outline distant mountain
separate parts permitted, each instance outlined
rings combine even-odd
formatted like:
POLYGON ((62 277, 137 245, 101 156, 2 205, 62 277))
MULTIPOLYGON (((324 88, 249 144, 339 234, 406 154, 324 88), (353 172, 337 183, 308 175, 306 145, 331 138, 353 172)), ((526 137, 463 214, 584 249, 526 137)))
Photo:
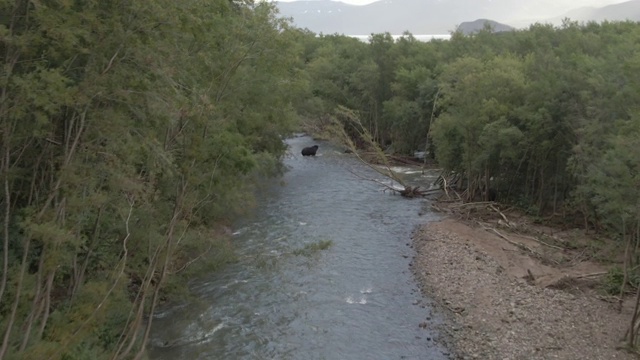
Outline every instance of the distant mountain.
POLYGON ((479 19, 471 22, 464 22, 459 25, 456 30, 466 35, 479 32, 481 30, 488 24, 491 28, 493 33, 501 32, 514 31, 515 28, 492 20, 484 19, 479 19))
POLYGON ((458 25, 474 19, 491 19, 500 23, 522 28, 536 22, 559 24, 566 17, 579 21, 623 20, 628 19, 640 22, 640 0, 634 0, 619 4, 596 8, 580 8, 568 12, 553 0, 538 0, 538 7, 544 9, 547 15, 541 18, 528 18, 536 9, 528 8, 522 1, 505 0, 383 0, 362 6, 349 5, 338 1, 326 0, 303 0, 290 2, 276 2, 282 16, 293 18, 293 23, 300 28, 306 28, 316 33, 332 34, 361 35, 386 32, 397 35, 407 30, 413 34, 447 34, 456 29, 458 25), (559 16, 552 17, 555 10, 559 16))
POLYGON ((409 31, 414 34, 447 34, 455 29, 458 24, 471 19, 484 18, 498 19, 507 15, 517 13, 523 9, 518 1, 508 0, 476 0, 471 2, 464 0, 383 0, 362 6, 349 5, 338 1, 324 0, 304 0, 291 2, 276 2, 282 16, 292 18, 296 26, 318 33, 330 34, 337 33, 351 35, 387 32, 394 34, 400 34, 405 31, 409 31))
POLYGON ((625 2, 606 6, 598 8, 588 7, 579 8, 568 12, 559 17, 552 18, 550 22, 557 24, 561 23, 562 19, 566 18, 570 18, 571 20, 583 22, 592 21, 601 22, 605 20, 614 21, 623 21, 627 20, 636 21, 640 21, 640 0, 633 0, 625 2))

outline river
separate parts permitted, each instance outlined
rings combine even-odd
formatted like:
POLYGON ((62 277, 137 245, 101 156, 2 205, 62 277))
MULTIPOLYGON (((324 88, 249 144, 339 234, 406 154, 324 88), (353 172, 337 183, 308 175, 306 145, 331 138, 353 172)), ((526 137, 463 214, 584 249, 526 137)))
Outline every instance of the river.
MULTIPOLYGON (((415 225, 435 219, 435 215, 425 210, 425 200, 404 198, 382 191, 380 184, 362 178, 385 179, 357 161, 353 156, 322 142, 316 157, 301 157, 300 150, 315 143, 308 136, 300 136, 287 140, 291 153, 285 160, 288 171, 259 194, 257 210, 235 225, 234 241, 239 261, 191 284, 194 300, 159 313, 154 320, 149 356, 151 360, 234 359, 368 359, 449 359, 448 350, 438 343, 438 333, 418 325, 425 321, 430 324, 440 321, 428 300, 422 296, 411 273, 410 262, 414 253, 410 245, 411 232, 415 225)), ((429 182, 420 172, 412 174, 414 181, 429 182)))

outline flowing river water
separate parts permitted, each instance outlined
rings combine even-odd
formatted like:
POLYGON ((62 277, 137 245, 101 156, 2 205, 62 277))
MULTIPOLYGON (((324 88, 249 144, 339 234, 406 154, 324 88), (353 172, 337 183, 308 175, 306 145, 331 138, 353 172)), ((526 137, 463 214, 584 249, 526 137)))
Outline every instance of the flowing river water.
MULTIPOLYGON (((195 300, 161 312, 154 319, 149 357, 153 360, 234 359, 368 359, 449 359, 448 350, 438 342, 438 334, 419 325, 423 322, 434 324, 440 319, 419 291, 409 265, 414 254, 410 244, 411 232, 415 225, 435 219, 435 215, 426 210, 424 199, 407 199, 383 191, 379 184, 362 178, 387 180, 338 148, 321 142, 317 157, 301 157, 300 150, 315 143, 308 136, 301 136, 287 140, 292 155, 285 159, 288 171, 259 194, 258 205, 252 215, 235 224, 234 244, 240 260, 191 284, 195 300)), ((427 183, 434 179, 416 172, 411 182, 427 183)))

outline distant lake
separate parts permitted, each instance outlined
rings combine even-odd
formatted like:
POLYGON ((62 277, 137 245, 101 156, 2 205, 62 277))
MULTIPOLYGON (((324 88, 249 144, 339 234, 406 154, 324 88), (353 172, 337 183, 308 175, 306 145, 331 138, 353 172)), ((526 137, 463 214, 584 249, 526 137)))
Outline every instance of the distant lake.
MULTIPOLYGON (((419 41, 428 42, 432 40, 449 40, 452 36, 449 34, 436 34, 434 35, 424 34, 422 35, 412 35, 415 39, 419 41)), ((369 42, 370 35, 347 35, 347 36, 356 38, 364 42, 369 42)), ((406 35, 392 35, 393 39, 396 40, 406 35)))

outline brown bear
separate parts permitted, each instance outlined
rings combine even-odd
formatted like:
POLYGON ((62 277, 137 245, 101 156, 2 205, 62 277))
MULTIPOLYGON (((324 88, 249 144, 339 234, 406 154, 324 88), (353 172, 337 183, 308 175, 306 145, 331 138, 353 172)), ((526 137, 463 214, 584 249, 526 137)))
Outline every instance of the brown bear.
POLYGON ((302 152, 301 152, 303 156, 315 156, 318 149, 319 148, 318 145, 315 145, 311 147, 306 147, 302 149, 302 152))

